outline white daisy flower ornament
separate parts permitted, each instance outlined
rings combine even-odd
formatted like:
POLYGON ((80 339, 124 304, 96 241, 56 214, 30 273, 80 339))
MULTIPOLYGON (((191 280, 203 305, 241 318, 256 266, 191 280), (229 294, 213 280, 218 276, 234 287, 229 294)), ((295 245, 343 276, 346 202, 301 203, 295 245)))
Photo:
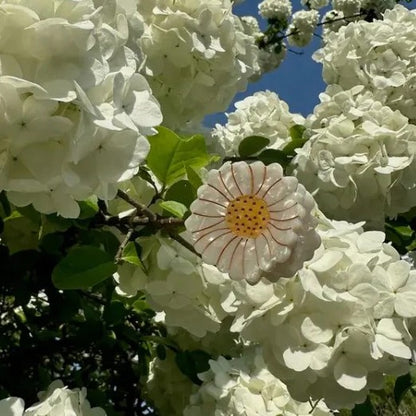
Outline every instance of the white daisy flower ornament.
POLYGON ((185 223, 187 230, 191 233, 195 250, 200 253, 203 261, 216 266, 221 271, 228 274, 234 280, 246 279, 249 283, 254 284, 263 276, 274 282, 281 277, 291 277, 300 269, 305 261, 310 259, 320 244, 320 239, 315 229, 317 223, 312 213, 315 203, 312 197, 298 181, 295 177, 283 176, 283 168, 277 162, 267 166, 258 161, 250 164, 244 162, 226 163, 218 170, 212 170, 208 173, 207 182, 198 189, 198 197, 191 205, 191 214, 185 223))

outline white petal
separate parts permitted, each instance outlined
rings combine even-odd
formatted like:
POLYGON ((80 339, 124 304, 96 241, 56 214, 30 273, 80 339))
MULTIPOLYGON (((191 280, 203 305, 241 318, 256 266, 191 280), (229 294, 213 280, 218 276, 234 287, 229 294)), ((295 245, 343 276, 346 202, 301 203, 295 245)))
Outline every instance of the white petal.
POLYGON ((213 185, 206 184, 198 188, 198 198, 202 200, 211 201, 212 201, 223 206, 223 207, 227 207, 229 200, 226 195, 225 193, 224 193, 220 190, 215 188, 213 185))
POLYGON ((24 411, 24 401, 20 398, 12 397, 11 397, 1 400, 0 401, 0 415, 5 416, 22 416, 24 411))
POLYGON ((352 360, 350 360, 344 355, 342 355, 335 365, 334 368, 334 376, 338 384, 348 390, 359 391, 363 389, 367 384, 367 369, 360 364, 352 360))

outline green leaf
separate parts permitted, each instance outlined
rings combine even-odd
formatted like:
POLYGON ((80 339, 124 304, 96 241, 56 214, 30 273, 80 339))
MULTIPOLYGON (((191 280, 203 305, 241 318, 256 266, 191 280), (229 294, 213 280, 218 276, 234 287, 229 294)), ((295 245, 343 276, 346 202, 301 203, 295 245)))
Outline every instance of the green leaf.
POLYGON ((59 289, 87 289, 109 278, 117 269, 112 256, 96 247, 92 246, 83 246, 74 248, 68 252, 67 256, 59 262, 52 272, 52 280, 55 286, 59 289))
POLYGON ((87 199, 88 200, 78 202, 81 211, 79 216, 78 219, 85 219, 90 218, 97 214, 98 210, 99 210, 97 201, 96 197, 94 197, 87 199))
POLYGON ((284 168, 289 164, 290 160, 284 152, 280 150, 271 149, 267 149, 258 155, 258 159, 264 163, 266 165, 268 165, 272 163, 278 163, 284 168))
POLYGON ((176 217, 180 218, 184 218, 183 217, 188 210, 186 206, 178 202, 174 201, 164 201, 159 203, 159 206, 170 213, 176 217))
POLYGON ((303 136, 304 130, 305 132, 305 127, 301 125, 295 125, 290 128, 289 131, 292 140, 284 147, 282 151, 288 156, 294 156, 295 154, 295 149, 301 147, 305 144, 307 140, 303 136))
POLYGON ((188 208, 191 204, 197 197, 197 193, 195 188, 190 181, 182 180, 174 183, 166 192, 165 196, 165 200, 169 200, 178 202, 184 205, 188 208))
POLYGON ((157 357, 161 360, 165 360, 166 358, 166 349, 162 344, 158 344, 156 348, 156 353, 157 357))
POLYGON ((200 177, 196 171, 190 166, 186 166, 186 171, 188 179, 192 186, 196 189, 198 189, 203 183, 200 177))
POLYGON ((240 142, 238 150, 239 155, 244 158, 255 154, 266 147, 270 143, 270 139, 260 136, 250 136, 245 138, 240 142))
POLYGON ((206 166, 212 159, 206 150, 204 137, 200 135, 196 135, 186 139, 180 137, 170 130, 164 127, 159 127, 157 135, 148 138, 151 146, 147 159, 147 165, 155 175, 163 184, 168 185, 174 182, 186 173, 186 165, 196 169, 206 166))
POLYGON ((303 141, 303 134, 306 129, 303 125, 295 125, 291 127, 290 127, 289 131, 290 137, 291 137, 293 141, 303 141))
POLYGON ((127 315, 127 311, 123 303, 119 301, 114 301, 104 307, 103 318, 108 324, 117 324, 123 321, 126 315, 127 315))
POLYGON ((397 378, 394 387, 394 399, 397 405, 399 405, 405 395, 412 386, 412 380, 410 374, 408 373, 397 378))
POLYGON ((351 413, 352 416, 375 416, 374 410, 370 400, 368 396, 366 400, 364 403, 363 403, 355 405, 351 413))
POLYGON ((121 258, 124 261, 131 264, 142 267, 143 266, 141 261, 138 255, 137 250, 136 244, 132 241, 130 241, 126 246, 123 251, 123 254, 121 258))
POLYGON ((203 382, 198 378, 197 374, 206 371, 210 368, 209 361, 212 357, 207 353, 201 350, 197 350, 191 351, 187 350, 182 352, 177 353, 175 357, 175 361, 182 373, 190 378, 194 383, 199 385, 203 382))

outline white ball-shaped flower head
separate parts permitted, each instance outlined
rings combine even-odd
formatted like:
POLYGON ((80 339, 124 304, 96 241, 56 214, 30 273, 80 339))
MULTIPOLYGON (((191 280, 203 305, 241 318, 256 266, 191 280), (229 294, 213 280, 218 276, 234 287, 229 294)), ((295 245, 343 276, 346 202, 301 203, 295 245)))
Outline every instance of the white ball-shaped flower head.
MULTIPOLYGON (((344 89, 349 89, 358 85, 364 85, 366 89, 372 92, 376 99, 395 110, 399 110, 402 114, 409 118, 413 124, 416 119, 416 79, 414 75, 416 66, 416 11, 407 9, 400 4, 390 10, 385 11, 383 20, 378 19, 371 22, 360 21, 341 28, 338 32, 328 32, 325 38, 325 46, 314 55, 314 59, 323 64, 323 78, 329 84, 338 84, 344 89)), ((344 10, 344 16, 349 15, 344 10)))
POLYGON ((290 0, 264 0, 258 5, 259 13, 264 19, 275 19, 284 22, 288 20, 291 15, 292 11, 292 5, 290 0))
POLYGON ((363 87, 359 86, 347 91, 342 90, 340 86, 330 86, 321 97, 322 103, 316 107, 310 121, 312 127, 311 137, 294 159, 295 175, 315 197, 321 209, 333 218, 354 221, 364 220, 369 222, 368 226, 375 228, 383 227, 385 216, 394 216, 402 212, 406 212, 416 204, 416 164, 414 157, 416 146, 416 129, 398 110, 394 111, 378 102, 369 91, 363 94, 363 87))
POLYGON ((71 390, 64 386, 60 380, 56 380, 48 387, 47 391, 39 393, 40 402, 32 406, 25 411, 24 416, 52 416, 56 415, 65 416, 106 416, 106 412, 101 408, 96 407, 92 409, 86 397, 86 390, 84 387, 82 390, 76 389, 71 390))
POLYGON ((299 47, 303 47, 307 45, 311 40, 319 20, 319 12, 316 10, 302 10, 293 14, 292 21, 289 26, 287 30, 288 41, 290 45, 293 45, 299 47))
POLYGON ((229 273, 230 277, 237 280, 245 279, 254 285, 263 275, 275 280, 282 276, 289 277, 302 267, 303 262, 312 257, 314 250, 320 245, 320 240, 314 229, 316 224, 311 212, 315 205, 312 197, 294 177, 284 177, 282 167, 276 163, 266 166, 261 161, 250 164, 239 162, 232 164, 228 162, 218 170, 212 170, 208 173, 207 182, 198 189, 198 198, 191 205, 192 214, 185 222, 186 229, 192 234, 194 247, 199 252, 206 263, 215 265, 223 272, 229 273))
POLYGON ((245 138, 251 136, 262 136, 270 140, 268 147, 275 149, 281 149, 291 140, 289 131, 291 127, 297 124, 304 125, 304 118, 299 114, 294 114, 290 113, 287 103, 280 99, 276 93, 267 90, 258 92, 234 104, 237 111, 227 114, 227 123, 223 126, 218 123, 212 133, 214 139, 219 141, 224 150, 225 155, 230 156, 237 156, 240 143, 245 138))
POLYGON ((3 416, 23 416, 24 408, 24 402, 22 399, 14 397, 9 397, 2 400, 0 400, 0 414, 3 416))
POLYGON ((172 128, 181 127, 188 122, 200 122, 205 115, 226 109, 236 93, 245 89, 249 78, 259 72, 258 59, 258 49, 253 35, 246 33, 240 19, 233 14, 230 0, 166 0, 158 0, 150 2, 139 2, 138 9, 144 20, 144 33, 137 41, 138 48, 144 59, 140 69, 150 82, 153 92, 161 104, 164 116, 164 122, 172 128))

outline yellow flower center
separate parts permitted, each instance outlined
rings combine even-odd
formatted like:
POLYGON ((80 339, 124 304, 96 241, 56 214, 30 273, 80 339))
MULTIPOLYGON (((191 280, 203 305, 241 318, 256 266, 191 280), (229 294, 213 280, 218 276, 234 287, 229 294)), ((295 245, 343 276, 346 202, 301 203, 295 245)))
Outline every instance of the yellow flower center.
POLYGON ((257 238, 267 226, 270 216, 269 211, 267 207, 267 203, 262 199, 252 195, 242 195, 231 201, 228 206, 225 219, 228 227, 236 236, 247 238, 257 238))

